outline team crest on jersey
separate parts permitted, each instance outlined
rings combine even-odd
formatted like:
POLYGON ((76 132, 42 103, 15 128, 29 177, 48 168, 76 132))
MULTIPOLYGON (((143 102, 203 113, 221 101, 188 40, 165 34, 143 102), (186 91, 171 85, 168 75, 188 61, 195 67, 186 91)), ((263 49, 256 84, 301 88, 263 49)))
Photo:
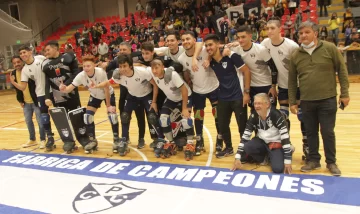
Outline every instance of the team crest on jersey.
POLYGON ((134 199, 146 191, 146 189, 140 189, 128 186, 121 182, 113 184, 97 183, 90 183, 81 190, 75 198, 72 204, 74 210, 78 213, 94 213, 110 209, 118 206, 125 203, 126 201, 134 199))
POLYGON ((158 79, 157 81, 158 85, 160 82, 158 79))
POLYGON ((255 54, 250 54, 251 58, 255 58, 255 54))
POLYGON ((61 75, 60 68, 56 68, 55 71, 56 75, 59 76, 61 75))
POLYGON ((280 50, 278 50, 278 54, 281 55, 283 55, 283 52, 280 50))
POLYGON ((227 67, 227 62, 223 62, 222 65, 225 70, 227 67))
POLYGON ((190 63, 186 62, 186 65, 189 66, 189 64, 190 63))
POLYGON ((139 82, 140 80, 140 78, 136 78, 135 81, 139 82))
POLYGON ((64 62, 64 58, 61 58, 61 62, 63 63, 64 62))
POLYGON ((29 72, 32 72, 31 68, 30 70, 29 68, 29 72))
POLYGON ((65 137, 69 137, 69 133, 68 129, 61 129, 62 133, 65 137))
POLYGON ((199 61, 203 60, 202 59, 202 57, 200 56, 196 59, 199 61))

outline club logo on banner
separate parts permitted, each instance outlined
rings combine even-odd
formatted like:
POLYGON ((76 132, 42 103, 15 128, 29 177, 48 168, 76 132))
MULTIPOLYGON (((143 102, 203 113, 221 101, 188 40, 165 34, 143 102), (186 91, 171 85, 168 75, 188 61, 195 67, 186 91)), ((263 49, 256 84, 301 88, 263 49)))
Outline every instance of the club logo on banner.
POLYGON ((147 190, 145 189, 139 189, 128 186, 121 182, 113 184, 95 183, 90 183, 80 191, 80 192, 76 197, 73 202, 73 208, 76 212, 81 213, 94 213, 110 209, 125 203, 127 200, 131 200, 135 198, 140 195, 147 190))

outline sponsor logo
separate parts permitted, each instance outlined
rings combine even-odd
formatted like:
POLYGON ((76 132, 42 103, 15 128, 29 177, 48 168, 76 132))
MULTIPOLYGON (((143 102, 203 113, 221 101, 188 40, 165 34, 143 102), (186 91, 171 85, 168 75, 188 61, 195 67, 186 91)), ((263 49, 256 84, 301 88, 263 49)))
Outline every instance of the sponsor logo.
POLYGON ((61 74, 60 68, 56 68, 55 71, 56 75, 58 76, 62 75, 61 74))
POLYGON ((53 113, 57 113, 61 112, 61 109, 51 109, 52 114, 53 113))
POLYGON ((82 136, 83 135, 86 133, 86 128, 84 127, 80 128, 79 127, 79 132, 82 136))
POLYGON ((97 183, 90 183, 81 190, 75 198, 73 202, 73 208, 76 212, 81 213, 94 213, 110 209, 118 206, 124 203, 129 200, 132 200, 146 191, 146 189, 140 189, 131 187, 121 182, 113 184, 97 183))
POLYGON ((69 133, 68 129, 61 129, 62 134, 66 137, 69 137, 69 133))

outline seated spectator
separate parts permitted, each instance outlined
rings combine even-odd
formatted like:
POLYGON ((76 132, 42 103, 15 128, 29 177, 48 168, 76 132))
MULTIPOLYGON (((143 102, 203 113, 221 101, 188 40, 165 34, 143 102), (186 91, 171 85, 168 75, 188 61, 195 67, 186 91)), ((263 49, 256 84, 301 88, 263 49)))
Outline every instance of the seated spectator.
POLYGON ((255 94, 254 101, 255 110, 250 116, 247 122, 245 131, 241 139, 234 162, 233 170, 239 169, 242 163, 245 163, 251 159, 258 163, 262 163, 262 165, 267 165, 269 158, 272 170, 275 173, 283 173, 287 172, 291 175, 292 169, 291 165, 292 161, 292 157, 293 147, 290 143, 287 124, 284 116, 280 111, 273 107, 271 107, 271 103, 268 95, 264 93, 255 94), (251 139, 252 132, 255 131, 256 135, 251 139))

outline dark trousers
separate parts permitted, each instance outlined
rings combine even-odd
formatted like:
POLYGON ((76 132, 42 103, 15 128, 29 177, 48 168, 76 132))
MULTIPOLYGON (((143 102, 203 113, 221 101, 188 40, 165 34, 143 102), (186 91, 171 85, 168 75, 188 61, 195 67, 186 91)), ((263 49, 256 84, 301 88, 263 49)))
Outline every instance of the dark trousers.
POLYGON ((220 132, 227 148, 232 148, 230 125, 231 118, 233 113, 235 113, 235 116, 238 127, 238 130, 240 134, 240 138, 243 135, 245 128, 247 120, 247 105, 243 106, 242 98, 241 100, 231 101, 224 101, 220 100, 218 101, 217 112, 219 126, 220 132))
MULTIPOLYGON (((134 110, 137 119, 139 132, 139 139, 144 138, 145 132, 145 110, 143 104, 141 104, 134 110)), ((124 86, 120 85, 120 91, 119 108, 120 114, 123 112, 125 104, 125 102, 128 92, 127 88, 124 86)))
POLYGON ((336 97, 332 97, 327 99, 314 101, 301 101, 301 107, 303 114, 303 120, 306 128, 307 140, 309 147, 309 157, 310 161, 320 162, 321 156, 319 153, 319 125, 323 141, 323 145, 327 164, 336 163, 336 152, 335 135, 334 131, 336 119, 337 105, 336 97))
POLYGON ((251 140, 244 144, 244 150, 247 155, 252 157, 257 163, 262 163, 264 160, 266 155, 269 155, 272 171, 275 173, 283 173, 284 171, 284 154, 283 149, 276 149, 270 150, 267 144, 261 139, 257 137, 255 137, 251 139, 251 140))

